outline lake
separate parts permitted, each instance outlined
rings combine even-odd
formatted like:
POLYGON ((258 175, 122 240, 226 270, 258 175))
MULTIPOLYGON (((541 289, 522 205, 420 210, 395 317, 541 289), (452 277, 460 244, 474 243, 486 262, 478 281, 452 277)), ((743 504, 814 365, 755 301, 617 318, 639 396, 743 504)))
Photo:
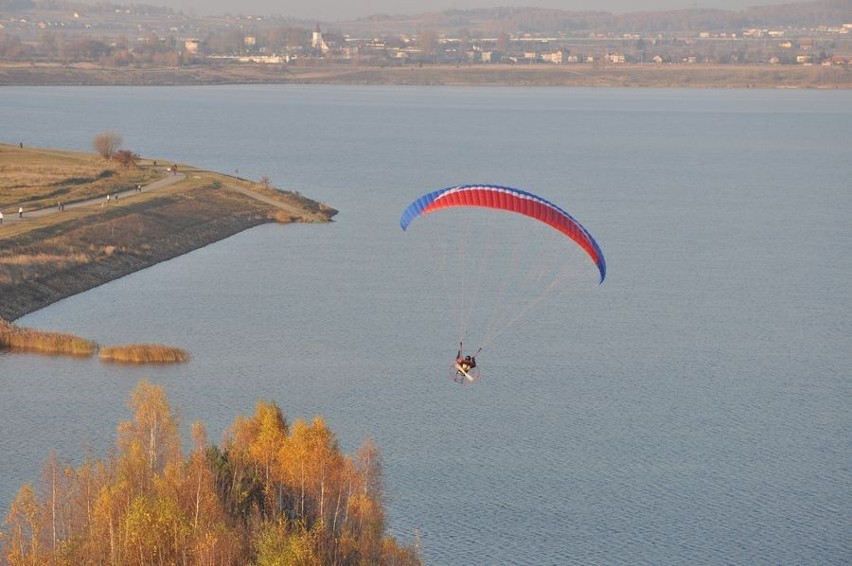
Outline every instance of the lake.
MULTIPOLYGON (((341 212, 330 225, 265 225, 58 303, 18 320, 20 325, 71 332, 104 344, 159 341, 191 350, 191 363, 166 367, 123 367, 82 360, 15 354, 0 355, 0 503, 5 510, 21 483, 36 479, 50 448, 73 460, 89 445, 101 454, 113 441, 129 393, 141 377, 163 385, 187 427, 200 418, 216 442, 238 414, 250 414, 259 398, 278 402, 289 420, 323 415, 349 454, 370 434, 383 450, 390 530, 405 543, 420 537, 428 564, 539 564, 638 563, 842 564, 852 562, 852 375, 852 133, 852 109, 847 91, 289 86, 4 88, 0 108, 0 139, 11 143, 89 151, 94 135, 109 130, 122 134, 126 148, 142 155, 260 180, 328 203, 341 212), (400 231, 400 213, 413 199, 429 191, 461 183, 499 183, 536 192, 570 212, 598 239, 609 269, 602 286, 592 261, 572 247, 564 247, 565 276, 558 289, 492 339, 479 357, 482 381, 462 388, 447 377, 460 337, 459 304, 474 303, 463 335, 473 346, 485 333, 478 321, 507 304, 498 286, 524 268, 504 260, 503 245, 480 237, 479 216, 437 212, 400 231), (460 265, 453 247, 466 249, 460 265)), ((553 237, 509 214, 485 221, 509 242, 522 242, 535 260, 553 262, 553 237)), ((512 293, 526 299, 523 282, 512 293)))

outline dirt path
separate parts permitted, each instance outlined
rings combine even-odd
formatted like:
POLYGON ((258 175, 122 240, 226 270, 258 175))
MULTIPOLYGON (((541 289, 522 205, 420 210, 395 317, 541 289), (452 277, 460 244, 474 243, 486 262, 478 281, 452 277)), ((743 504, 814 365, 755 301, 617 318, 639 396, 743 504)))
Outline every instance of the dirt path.
MULTIPOLYGON (((103 206, 107 206, 115 200, 130 198, 142 192, 146 193, 167 187, 185 179, 186 175, 182 173, 177 173, 148 184, 141 187, 141 191, 132 189, 111 194, 108 200, 106 196, 68 203, 65 207, 65 210, 85 207, 95 205, 99 203, 103 206)), ((51 207, 30 211, 24 211, 23 217, 19 217, 17 210, 4 215, 4 223, 13 224, 31 219, 44 217, 53 214, 58 214, 62 212, 57 207, 51 207)))
POLYGON ((305 216, 311 214, 302 209, 294 206, 255 192, 243 187, 236 185, 228 184, 225 188, 239 192, 249 197, 277 207, 296 216, 305 216))
MULTIPOLYGON (((107 196, 78 201, 65 205, 65 210, 79 208, 96 205, 107 206, 111 203, 133 197, 141 192, 148 193, 165 188, 186 179, 186 173, 176 173, 143 186, 140 191, 132 189, 111 194, 107 196)), ((225 188, 232 190, 259 201, 272 205, 296 216, 304 216, 308 213, 303 209, 234 184, 227 184, 225 188)), ((18 212, 14 211, 4 214, 4 223, 13 224, 54 214, 62 213, 57 207, 49 207, 32 211, 25 211, 23 217, 19 217, 18 212)))

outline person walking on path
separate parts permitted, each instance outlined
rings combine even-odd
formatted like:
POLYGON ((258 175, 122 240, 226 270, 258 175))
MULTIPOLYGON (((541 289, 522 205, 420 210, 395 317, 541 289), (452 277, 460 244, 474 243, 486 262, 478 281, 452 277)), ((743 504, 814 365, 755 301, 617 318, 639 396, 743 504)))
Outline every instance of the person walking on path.
POLYGON ((19 212, 19 218, 23 218, 23 208, 21 205, 19 208, 18 214, 19 212))
POLYGON ((0 226, 1 224, 2 226, 4 217, 2 212, 0 210, 0 226))

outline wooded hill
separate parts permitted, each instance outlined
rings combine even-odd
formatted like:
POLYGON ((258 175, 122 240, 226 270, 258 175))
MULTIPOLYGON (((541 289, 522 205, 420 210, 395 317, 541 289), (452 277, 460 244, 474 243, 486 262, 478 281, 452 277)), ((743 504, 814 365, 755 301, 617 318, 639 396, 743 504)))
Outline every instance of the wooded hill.
POLYGON ((852 0, 816 0, 818 1, 749 7, 739 10, 704 9, 689 9, 669 11, 640 11, 620 14, 598 11, 573 11, 524 7, 505 7, 471 10, 450 10, 411 16, 379 15, 351 22, 343 22, 332 24, 348 32, 368 29, 414 33, 426 29, 456 34, 461 30, 468 30, 472 36, 495 35, 502 33, 518 34, 599 33, 659 32, 737 30, 753 28, 778 28, 791 26, 805 28, 852 23, 852 0))
MULTIPOLYGON (((329 27, 349 33, 373 31, 385 33, 416 33, 425 29, 453 34, 464 28, 474 34, 521 33, 544 33, 585 32, 606 33, 731 30, 752 28, 809 27, 852 24, 852 0, 819 0, 760 6, 758 0, 753 5, 739 10, 707 9, 689 9, 665 11, 640 11, 618 14, 601 11, 574 11, 528 7, 499 7, 469 10, 449 10, 408 15, 378 14, 356 20, 324 23, 323 28, 329 27)), ((0 0, 0 16, 46 14, 51 12, 100 14, 99 23, 106 25, 111 16, 127 22, 129 12, 131 20, 135 17, 170 16, 183 15, 183 26, 193 20, 213 27, 218 19, 233 19, 224 15, 220 17, 189 16, 154 3, 119 4, 108 2, 70 2, 66 0, 0 0)), ((315 22, 293 20, 284 13, 277 16, 262 13, 266 22, 285 20, 293 27, 313 27, 315 22)))

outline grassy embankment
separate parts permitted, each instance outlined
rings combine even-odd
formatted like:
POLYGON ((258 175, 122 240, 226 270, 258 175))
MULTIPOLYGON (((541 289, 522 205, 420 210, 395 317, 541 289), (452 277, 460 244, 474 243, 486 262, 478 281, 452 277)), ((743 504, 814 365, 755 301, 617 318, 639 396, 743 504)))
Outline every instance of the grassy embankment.
MULTIPOLYGON (((126 169, 88 153, 39 149, 0 144, 0 210, 5 216, 0 235, 0 347, 72 355, 93 355, 99 348, 94 343, 68 335, 19 328, 10 322, 56 301, 267 222, 327 222, 337 211, 295 193, 278 191, 249 181, 181 165, 181 175, 169 175, 165 162, 142 158, 138 167, 126 169), (122 198, 106 202, 105 195, 118 193, 122 198), (24 208, 24 218, 18 218, 18 207, 24 208), (143 186, 141 193, 134 190, 138 184, 143 186), (60 200, 66 209, 58 211, 60 200)), ((159 361, 176 361, 187 354, 167 346, 143 344, 101 349, 102 359, 146 360, 156 350, 159 361)))

